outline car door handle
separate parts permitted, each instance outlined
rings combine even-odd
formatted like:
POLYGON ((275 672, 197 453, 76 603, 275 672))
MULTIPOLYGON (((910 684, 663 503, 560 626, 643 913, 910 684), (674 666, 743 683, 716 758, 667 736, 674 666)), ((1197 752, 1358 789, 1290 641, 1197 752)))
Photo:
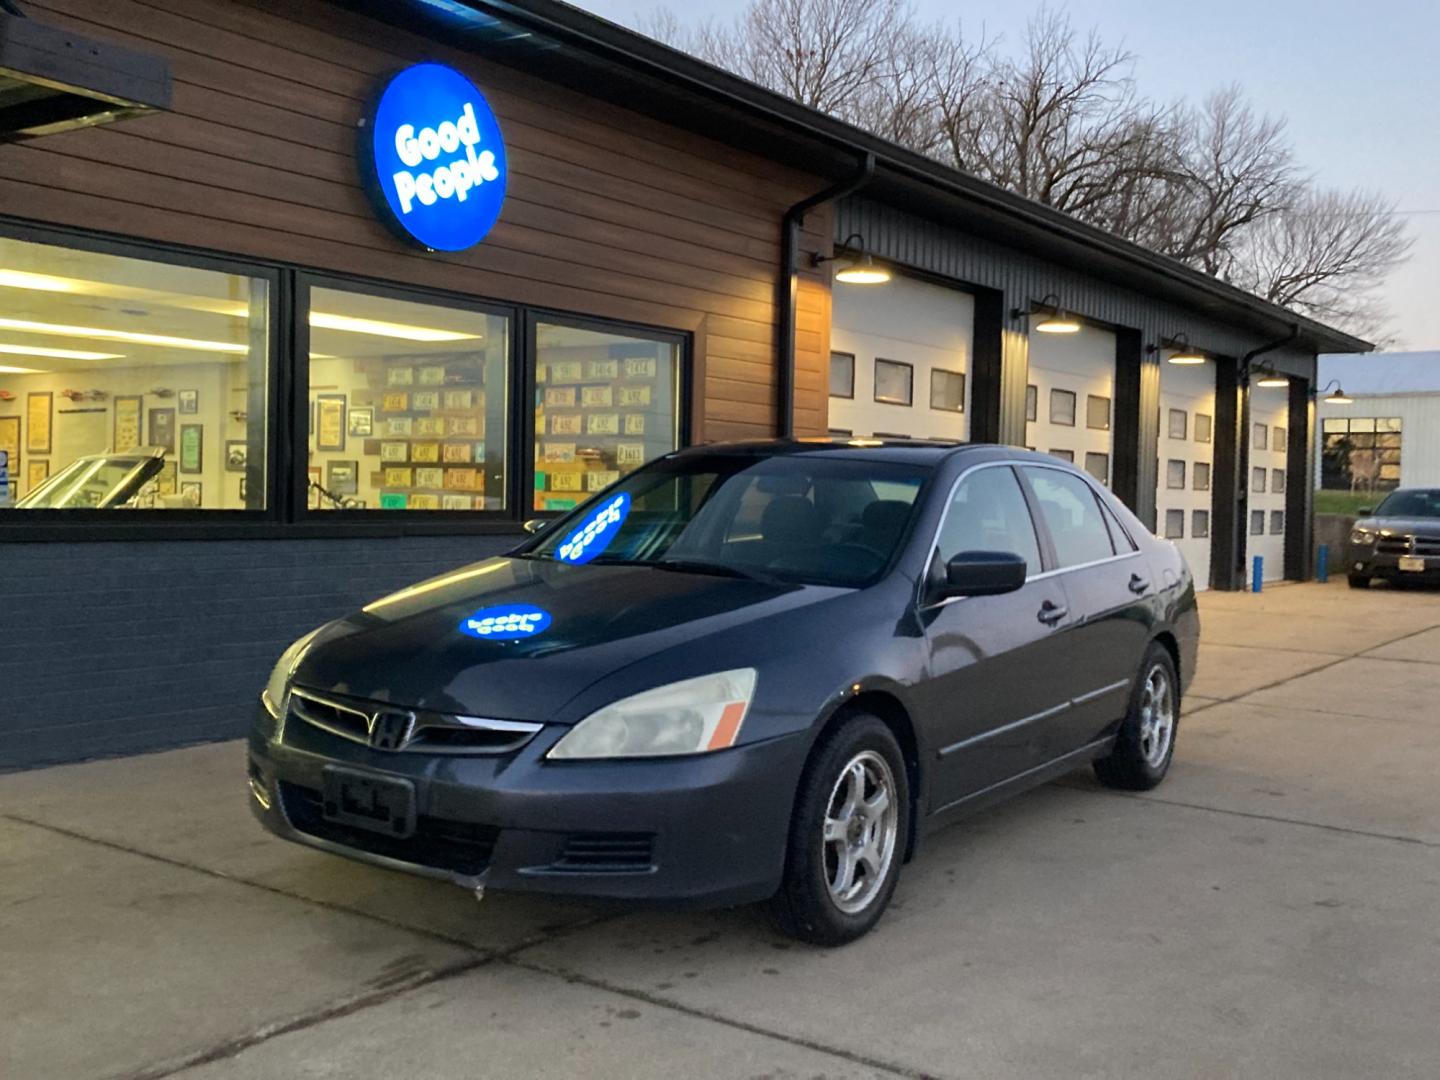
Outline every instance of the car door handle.
POLYGON ((1052 601, 1046 600, 1037 614, 1038 620, 1046 625, 1053 626, 1068 615, 1068 606, 1054 604, 1052 601))
POLYGON ((1138 595, 1142 594, 1148 590, 1150 585, 1149 581, 1143 578, 1138 574, 1132 574, 1129 583, 1129 588, 1131 592, 1138 595))

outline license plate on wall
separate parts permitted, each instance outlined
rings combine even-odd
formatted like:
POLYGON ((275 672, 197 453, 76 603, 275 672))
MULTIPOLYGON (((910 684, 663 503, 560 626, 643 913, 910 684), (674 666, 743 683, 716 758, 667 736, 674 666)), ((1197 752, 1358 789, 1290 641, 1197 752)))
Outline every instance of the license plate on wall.
POLYGON ((1401 556, 1398 560, 1398 567, 1400 571, 1407 572, 1423 572, 1426 568, 1426 561, 1423 557, 1411 556, 1401 556))

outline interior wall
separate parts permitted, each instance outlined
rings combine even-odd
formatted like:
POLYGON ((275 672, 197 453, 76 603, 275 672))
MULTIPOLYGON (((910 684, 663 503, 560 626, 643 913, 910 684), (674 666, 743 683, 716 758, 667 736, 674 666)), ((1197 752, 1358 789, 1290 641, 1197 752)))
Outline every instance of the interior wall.
POLYGON ((1112 332, 1085 325, 1075 334, 1055 334, 1031 331, 1028 343, 1029 369, 1028 385, 1035 387, 1035 419, 1026 421, 1026 447, 1068 458, 1108 485, 1113 469, 1114 385, 1116 337, 1112 332), (1075 404, 1073 424, 1062 423, 1064 412, 1055 412, 1052 391, 1073 394, 1075 404), (1103 427, 1098 405, 1096 417, 1090 415, 1090 398, 1103 399, 1103 427))
POLYGON ((899 276, 882 285, 847 285, 837 281, 833 287, 833 322, 831 350, 855 356, 854 398, 829 396, 829 428, 858 435, 890 434, 910 437, 962 441, 969 439, 975 301, 969 293, 899 276), (912 394, 910 406, 875 401, 875 359, 882 358, 912 365, 912 394), (931 408, 931 378, 936 369, 964 374, 965 412, 931 408))
POLYGON ((1214 465, 1215 365, 1212 360, 1200 365, 1174 365, 1167 362, 1174 350, 1163 350, 1160 375, 1159 462, 1156 496, 1157 514, 1156 533, 1175 541, 1193 572, 1197 590, 1210 587, 1211 543, 1214 527, 1213 503, 1215 487, 1214 465), (1183 465, 1183 471, 1175 466, 1176 461, 1183 465), (1181 487, 1171 486, 1179 479, 1181 487))

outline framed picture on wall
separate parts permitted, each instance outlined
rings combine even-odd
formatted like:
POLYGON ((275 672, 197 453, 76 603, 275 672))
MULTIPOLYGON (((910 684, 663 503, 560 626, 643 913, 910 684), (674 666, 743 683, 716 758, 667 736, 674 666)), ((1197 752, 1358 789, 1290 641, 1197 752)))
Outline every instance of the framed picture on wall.
POLYGON ((1061 389, 1051 389, 1050 394, 1049 417, 1050 423, 1065 426, 1075 426, 1076 420, 1076 414, 1077 396, 1074 392, 1061 389))
POLYGON ((1025 405, 1025 417, 1028 423, 1038 420, 1038 386, 1031 384, 1026 386, 1025 405))
POLYGON ((18 482, 19 470, 21 459, 21 420, 19 416, 0 418, 0 451, 4 451, 8 456, 8 467, 11 477, 11 484, 18 482))
POLYGON ((332 461, 326 464, 326 487, 335 495, 352 495, 358 493, 358 461, 332 461))
POLYGON ((148 413, 149 445, 162 448, 170 455, 176 452, 176 412, 175 408, 151 408, 148 413))
POLYGON ((908 406, 913 404, 913 368, 910 364, 881 358, 877 358, 874 363, 874 400, 879 403, 884 403, 908 406))
POLYGON ((185 497, 188 506, 199 508, 203 505, 202 481, 183 481, 180 485, 180 494, 185 497))
POLYGON ((47 392, 32 392, 27 395, 25 448, 29 454, 47 454, 51 452, 52 442, 51 426, 53 405, 53 393, 47 392))
POLYGON ((365 407, 353 407, 349 409, 348 418, 348 435, 358 437, 370 437, 373 433, 374 407, 365 407))
POLYGON ((1109 430, 1111 425, 1110 410, 1111 398, 1097 395, 1087 395, 1087 428, 1094 430, 1109 430))
MULTIPOLYGON (((316 449, 320 451, 344 451, 346 444, 346 396, 342 394, 321 394, 316 396, 316 412, 315 429, 316 449)), ((387 394, 387 398, 393 395, 387 394)))
POLYGON ((28 462, 26 470, 26 493, 32 492, 49 477, 49 461, 32 459, 28 462))
POLYGON ((178 410, 181 415, 193 415, 198 414, 198 390, 180 390, 177 394, 177 400, 178 410))
POLYGON ((322 469, 318 466, 308 466, 307 471, 307 510, 318 510, 320 506, 321 494, 318 487, 322 484, 322 469))
POLYGON ((180 428, 179 447, 179 472, 187 474, 195 474, 203 471, 203 424, 182 424, 180 428))
POLYGON ((248 443, 244 440, 227 440, 225 444, 225 467, 226 471, 243 473, 246 469, 248 457, 248 443))

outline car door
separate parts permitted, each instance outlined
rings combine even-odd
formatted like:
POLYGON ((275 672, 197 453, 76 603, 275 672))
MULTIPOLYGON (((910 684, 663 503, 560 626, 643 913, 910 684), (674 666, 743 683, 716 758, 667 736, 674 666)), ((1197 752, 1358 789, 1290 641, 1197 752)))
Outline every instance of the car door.
POLYGON ((927 585, 919 606, 928 652, 928 677, 915 691, 937 756, 933 772, 932 811, 954 803, 1038 765, 1046 758, 1040 737, 1046 716, 1069 706, 1071 675, 1064 652, 1072 615, 1062 580, 1047 574, 1040 541, 1019 477, 1010 465, 985 465, 965 473, 950 496, 931 556, 927 585), (1030 570, 1025 586, 1003 595, 932 600, 946 561, 966 550, 1003 551, 1022 555, 1030 570))
POLYGON ((1151 631, 1150 599, 1157 590, 1145 558, 1104 500, 1084 477, 1063 469, 1028 464, 1021 471, 1030 487, 1054 552, 1074 617, 1067 657, 1078 677, 1070 707, 1050 721, 1051 756, 1058 756, 1097 740, 1125 712, 1133 682, 1151 631))

